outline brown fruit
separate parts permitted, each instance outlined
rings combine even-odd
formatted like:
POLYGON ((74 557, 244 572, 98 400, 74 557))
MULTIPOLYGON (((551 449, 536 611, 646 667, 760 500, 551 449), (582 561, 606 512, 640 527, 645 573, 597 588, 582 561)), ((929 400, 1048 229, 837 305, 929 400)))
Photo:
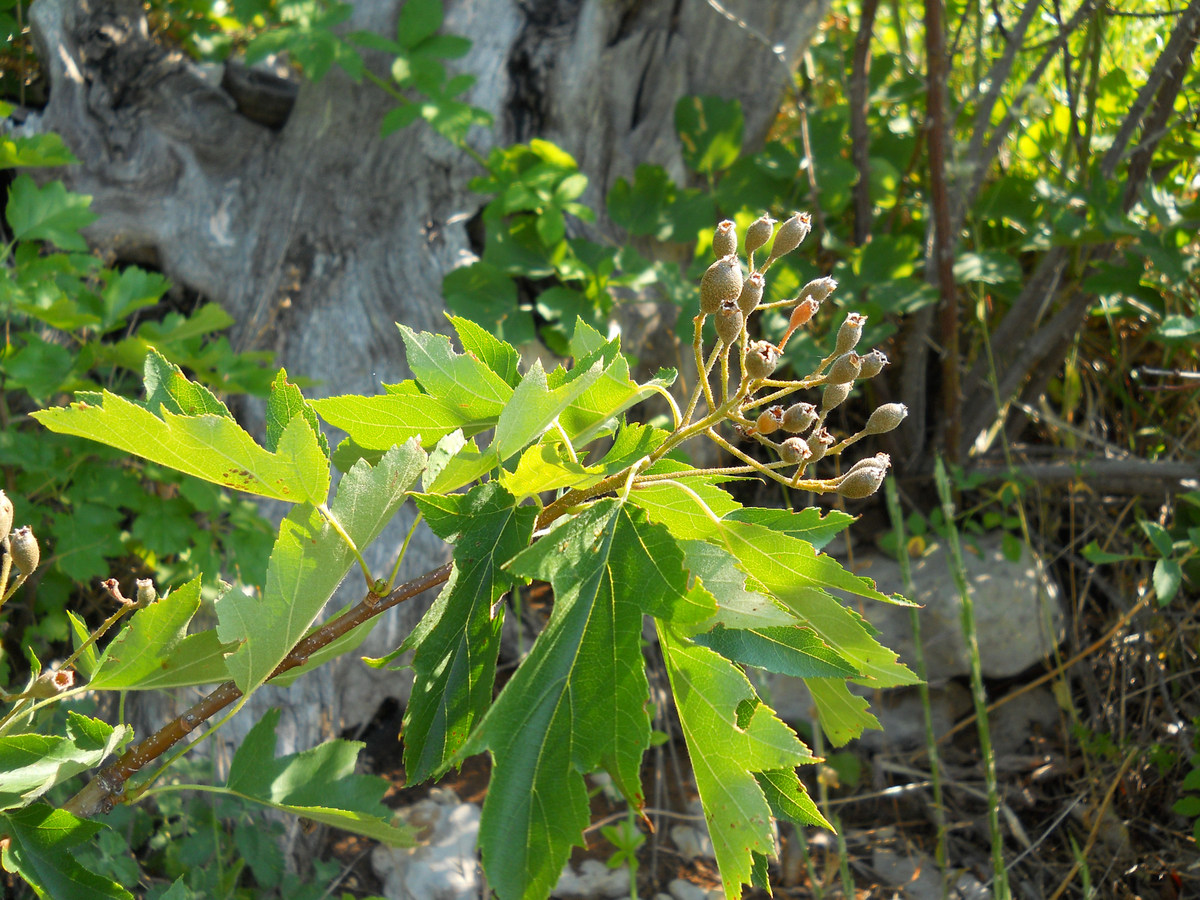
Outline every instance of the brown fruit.
POLYGON ((770 239, 775 226, 775 220, 764 214, 747 228, 745 242, 745 249, 748 254, 752 254, 767 243, 770 239))

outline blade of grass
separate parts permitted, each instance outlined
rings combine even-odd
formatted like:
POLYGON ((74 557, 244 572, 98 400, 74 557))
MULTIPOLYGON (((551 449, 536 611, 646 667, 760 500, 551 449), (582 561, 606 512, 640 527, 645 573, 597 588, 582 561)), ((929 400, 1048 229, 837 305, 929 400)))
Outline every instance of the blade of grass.
POLYGON ((1007 900, 1011 897, 1003 855, 1003 840, 999 820, 999 797, 994 749, 991 742, 985 689, 983 684, 978 637, 973 607, 958 532, 954 524, 955 510, 944 462, 939 455, 935 464, 935 480, 946 524, 946 533, 951 555, 952 572, 961 602, 961 620, 970 660, 972 692, 977 727, 984 764, 988 803, 988 820, 994 876, 993 881, 993 895, 996 900, 1007 900))

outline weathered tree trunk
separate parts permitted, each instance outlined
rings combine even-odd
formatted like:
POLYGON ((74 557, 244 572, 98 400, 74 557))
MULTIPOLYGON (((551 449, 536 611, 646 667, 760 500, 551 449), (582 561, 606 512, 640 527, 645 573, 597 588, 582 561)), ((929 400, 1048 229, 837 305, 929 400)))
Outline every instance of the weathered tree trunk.
MULTIPOLYGON (((473 256, 466 224, 482 203, 465 185, 480 170, 472 159, 421 124, 381 139, 380 121, 392 102, 383 92, 334 70, 319 83, 301 85, 286 123, 276 131, 241 115, 230 96, 181 56, 150 38, 140 4, 126 0, 36 0, 32 19, 50 83, 48 105, 27 127, 59 132, 82 162, 60 174, 71 189, 92 195, 100 220, 87 231, 90 240, 124 258, 154 258, 168 276, 220 303, 238 320, 235 342, 241 349, 271 348, 291 373, 321 379, 317 393, 374 392, 380 382, 406 377, 396 320, 418 329, 442 329, 440 286, 444 274, 473 256)), ((470 135, 478 151, 543 136, 574 154, 591 181, 587 199, 595 201, 640 162, 658 162, 683 177, 673 132, 672 106, 681 95, 711 93, 742 100, 750 145, 764 137, 794 63, 828 6, 828 0, 728 0, 723 6, 746 22, 736 23, 703 0, 448 0, 446 28, 475 42, 460 68, 479 77, 467 100, 494 113, 496 127, 470 135)), ((365 721, 384 696, 404 697, 404 679, 369 670, 352 657, 308 676, 287 692, 264 690, 255 702, 286 707, 280 726, 281 749, 310 746, 329 733, 365 721)), ((347 28, 394 34, 398 0, 359 0, 347 28)), ((375 628, 364 651, 376 655, 394 648, 416 620, 417 609, 402 609, 375 628)), ((416 539, 401 577, 412 577, 444 561, 445 549, 427 532, 416 539)), ((372 564, 382 568, 412 521, 403 515, 378 543, 372 564)), ((342 590, 356 600, 362 586, 354 575, 342 590)))

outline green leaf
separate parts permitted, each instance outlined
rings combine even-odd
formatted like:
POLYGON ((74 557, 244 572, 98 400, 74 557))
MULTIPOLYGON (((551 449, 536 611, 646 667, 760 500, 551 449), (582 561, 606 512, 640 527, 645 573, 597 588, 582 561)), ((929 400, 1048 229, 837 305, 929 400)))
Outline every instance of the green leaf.
POLYGON ((784 819, 800 826, 812 825, 834 830, 809 795, 793 769, 757 773, 755 777, 766 798, 774 816, 778 819, 784 819))
POLYGON ((513 388, 482 361, 472 355, 454 352, 447 337, 437 334, 416 332, 401 323, 399 327, 407 349, 407 362, 421 388, 459 411, 465 421, 493 419, 500 415, 513 394, 513 388))
POLYGON ((524 343, 534 337, 533 322, 529 312, 518 307, 517 286, 512 277, 500 268, 484 261, 479 261, 455 269, 444 277, 442 291, 448 309, 484 327, 498 338, 516 344, 524 343))
POLYGON ((33 135, 17 137, 4 136, 0 138, 0 169, 24 167, 52 167, 68 165, 79 161, 64 144, 60 135, 52 132, 33 135))
POLYGON ((1173 559, 1160 559, 1156 563, 1152 572, 1152 581, 1159 605, 1164 606, 1170 602, 1178 592, 1181 586, 1183 575, 1182 568, 1179 562, 1173 559))
POLYGON ((694 643, 711 648, 732 661, 795 677, 855 677, 858 669, 843 660, 819 639, 812 629, 794 625, 766 627, 749 630, 727 628, 719 625, 710 632, 693 636, 694 643))
MULTIPOLYGON (((352 552, 328 521, 310 505, 295 506, 282 523, 269 563, 266 584, 261 598, 230 590, 217 602, 218 636, 223 643, 235 642, 241 645, 226 660, 236 685, 246 694, 262 683, 306 632, 356 560, 352 552)), ((387 452, 374 468, 361 460, 344 474, 329 512, 359 548, 368 546, 390 521, 424 466, 425 455, 414 441, 387 452)))
POLYGON ((380 802, 389 785, 386 780, 375 776, 355 774, 355 762, 364 743, 339 740, 330 741, 308 750, 276 758, 275 751, 279 710, 275 708, 268 711, 247 735, 231 761, 227 789, 237 796, 384 842, 394 847, 413 847, 419 842, 411 828, 391 825, 392 812, 380 802))
POLYGON ((393 108, 386 113, 381 122, 380 132, 382 137, 386 137, 409 126, 421 118, 421 106, 415 103, 406 102, 393 108))
POLYGON ((460 317, 448 316, 449 320, 455 329, 465 352, 482 362, 508 385, 514 389, 520 380, 519 366, 520 356, 517 350, 510 344, 501 340, 473 321, 460 317))
POLYGON ((1173 556, 1173 543, 1169 532, 1157 523, 1149 520, 1141 519, 1138 523, 1141 528, 1153 545, 1159 556, 1164 558, 1173 556))
POLYGON ((816 761, 807 748, 758 698, 742 670, 719 654, 685 640, 660 623, 658 634, 695 777, 727 898, 741 898, 741 885, 751 882, 756 854, 765 856, 775 852, 770 808, 754 774, 794 769, 796 765, 816 761))
POLYGON ((43 339, 35 334, 23 334, 25 344, 13 352, 10 344, 8 353, 0 356, 0 370, 5 375, 6 389, 22 388, 38 403, 46 403, 51 396, 68 386, 75 360, 70 351, 62 346, 43 339))
POLYGON ((316 436, 319 445, 327 461, 330 455, 330 450, 327 439, 321 431, 315 412, 309 407, 298 386, 288 381, 286 370, 281 368, 272 382, 266 410, 266 431, 265 442, 267 451, 275 452, 289 423, 296 417, 302 418, 316 436))
POLYGON ((111 880, 83 868, 69 851, 73 847, 91 839, 104 827, 101 823, 77 818, 67 811, 39 804, 0 816, 0 831, 8 835, 9 840, 3 851, 2 862, 5 870, 16 873, 31 885, 39 896, 62 900, 94 900, 99 897, 115 900, 133 900, 133 895, 111 880))
POLYGON ((726 100, 713 96, 688 96, 680 98, 675 107, 675 127, 682 146, 682 153, 685 163, 694 171, 711 175, 728 168, 736 161, 741 151, 744 123, 740 103, 736 100, 726 100))
POLYGON ((552 423, 602 377, 603 371, 600 361, 583 371, 578 367, 571 371, 568 382, 552 389, 540 361, 536 359, 512 394, 511 401, 505 406, 498 419, 492 447, 500 460, 504 461, 541 436, 552 423))
POLYGON ((98 217, 88 210, 92 197, 69 193, 61 181, 53 181, 39 188, 28 174, 20 174, 10 186, 6 216, 16 241, 42 240, 50 242, 65 250, 87 251, 88 245, 78 231, 91 224, 98 217))
POLYGON ((60 572, 77 581, 86 583, 107 573, 109 566, 108 560, 121 556, 126 551, 120 537, 120 525, 124 517, 121 511, 111 506, 85 502, 76 504, 67 512, 52 515, 56 551, 54 565, 60 572))
POLYGON ((809 543, 817 550, 824 548, 835 536, 845 530, 856 518, 839 510, 828 510, 823 515, 819 507, 809 507, 797 512, 781 509, 743 508, 731 511, 726 516, 729 520, 758 524, 769 529, 809 543))
POLYGON ((114 727, 96 719, 91 719, 69 710, 65 737, 26 733, 0 736, 0 810, 29 804, 55 786, 97 765, 132 738, 132 730, 124 725, 114 727))
POLYGON ((717 607, 715 615, 711 621, 703 623, 702 629, 716 623, 730 629, 750 629, 794 626, 798 621, 793 614, 783 608, 770 596, 747 588, 747 575, 738 568, 737 560, 725 549, 700 540, 681 540, 680 545, 684 551, 688 570, 713 597, 717 607))
POLYGON ((1109 564, 1122 561, 1129 559, 1137 559, 1141 557, 1124 554, 1102 551, 1096 541, 1091 541, 1082 549, 1081 554, 1085 559, 1094 564, 1100 565, 1109 564))
POLYGON ((953 263, 953 272, 956 282, 960 284, 978 283, 991 284, 999 284, 1021 281, 1021 271, 1019 263, 1006 253, 999 251, 984 251, 979 253, 969 252, 960 253, 953 263))
POLYGON ((420 392, 414 382, 409 381, 393 387, 386 394, 373 396, 346 395, 308 401, 322 419, 331 425, 346 432, 354 443, 364 450, 386 450, 418 437, 422 447, 430 448, 451 432, 461 429, 468 435, 476 434, 496 424, 494 419, 473 420, 465 416, 461 408, 449 401, 420 392))
POLYGON ((404 48, 411 49, 436 33, 441 26, 444 18, 443 6, 441 0, 407 0, 401 8, 397 23, 397 41, 404 48))
POLYGON ((869 728, 879 730, 883 729, 876 718, 868 711, 869 705, 866 699, 851 693, 846 682, 840 679, 817 678, 805 680, 817 710, 818 719, 822 729, 835 746, 841 746, 853 739, 860 737, 863 731, 869 728))
MULTIPOLYGON (((714 531, 714 521, 741 507, 729 494, 714 483, 718 479, 704 476, 682 477, 675 483, 664 481, 642 484, 632 493, 629 500, 647 511, 652 520, 665 524, 679 540, 707 540, 714 531)), ((670 469, 660 461, 651 472, 676 470, 682 475, 694 471, 691 467, 680 464, 670 464, 670 469)))
MULTIPOLYGON (((650 384, 665 388, 673 382, 673 377, 657 378, 642 386, 630 379, 628 362, 620 352, 619 339, 614 339, 584 355, 577 354, 576 370, 586 369, 596 364, 604 367, 598 378, 563 410, 560 419, 563 428, 578 446, 588 443, 602 432, 615 427, 617 416, 656 391, 650 384)), ((600 336, 584 322, 578 321, 575 330, 576 334, 589 333, 600 336)), ((572 338, 573 347, 578 345, 578 338, 572 338)))
POLYGON ((213 631, 202 632, 190 637, 186 635, 187 628, 200 604, 201 579, 199 577, 134 613, 129 623, 105 649, 89 684, 90 688, 98 690, 139 690, 162 689, 223 681, 229 678, 223 655, 236 649, 232 644, 221 645, 213 631))
POLYGON ((148 272, 136 267, 129 267, 113 274, 101 292, 104 311, 102 327, 105 331, 121 326, 130 314, 137 310, 157 303, 170 286, 170 281, 161 274, 148 272))
POLYGON ((602 466, 584 467, 568 453, 565 443, 551 433, 522 453, 514 471, 503 470, 500 474, 500 482, 507 490, 520 499, 532 498, 545 491, 588 487, 600 481, 606 475, 602 466))
POLYGON ((546 896, 556 882, 573 844, 580 844, 589 816, 583 773, 602 765, 634 806, 643 803, 639 775, 641 757, 650 740, 649 693, 641 650, 642 614, 686 618, 706 610, 688 610, 682 556, 662 529, 652 528, 641 515, 609 499, 561 523, 508 566, 513 575, 549 580, 556 597, 549 623, 459 756, 491 750, 495 763, 481 821, 480 846, 490 884, 502 898, 546 896))
POLYGON ((513 577, 499 568, 528 546, 537 514, 536 506, 518 506, 516 499, 494 482, 477 487, 465 495, 418 495, 413 498, 431 528, 440 537, 455 544, 455 560, 450 579, 436 601, 400 649, 417 648, 413 662, 416 680, 404 718, 404 751, 406 779, 415 784, 442 772, 491 705, 503 609, 496 602, 515 585, 513 577))
POLYGON ((179 366, 172 363, 152 347, 145 356, 143 375, 147 396, 145 407, 155 413, 161 408, 182 416, 217 415, 233 420, 233 415, 217 397, 203 385, 187 380, 179 366))
POLYGON ((1200 337, 1200 316, 1185 316, 1181 314, 1172 314, 1165 317, 1153 333, 1154 338, 1168 344, 1186 344, 1192 347, 1200 337))

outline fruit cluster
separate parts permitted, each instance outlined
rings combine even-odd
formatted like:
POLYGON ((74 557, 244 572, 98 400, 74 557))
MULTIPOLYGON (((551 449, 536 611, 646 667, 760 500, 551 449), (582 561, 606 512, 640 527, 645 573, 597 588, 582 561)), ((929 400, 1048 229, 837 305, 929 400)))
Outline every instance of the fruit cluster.
POLYGON ((818 460, 836 455, 866 436, 892 431, 905 418, 908 409, 901 403, 886 403, 873 412, 862 430, 839 441, 826 428, 827 415, 847 399, 855 382, 876 376, 889 361, 878 349, 861 355, 856 351, 867 317, 850 311, 838 330, 833 350, 810 375, 795 381, 774 379, 782 351, 793 334, 809 322, 838 284, 826 276, 810 281, 794 299, 764 304, 765 274, 775 261, 798 247, 811 231, 810 215, 798 212, 775 230, 775 221, 764 214, 746 230, 744 248, 749 275, 743 273, 734 221, 722 221, 713 234, 713 249, 717 258, 706 271, 700 284, 700 313, 695 320, 694 350, 700 379, 683 420, 690 422, 702 395, 708 407, 706 434, 753 469, 789 486, 822 493, 834 492, 851 499, 865 498, 879 489, 891 461, 884 452, 859 461, 841 476, 825 479, 806 477, 818 460), (748 324, 754 312, 792 307, 787 330, 778 345, 749 337, 748 324), (780 462, 761 464, 729 443, 711 425, 721 421, 732 421, 739 433, 772 448, 780 462), (705 360, 702 329, 708 317, 713 317, 718 342, 705 360), (817 388, 823 390, 819 403, 783 402, 797 392, 817 388), (756 268, 755 254, 771 242, 765 263, 756 268), (736 387, 730 390, 731 358, 738 365, 736 387), (714 368, 719 369, 717 395, 710 382, 714 368), (789 478, 778 471, 794 467, 789 478))

